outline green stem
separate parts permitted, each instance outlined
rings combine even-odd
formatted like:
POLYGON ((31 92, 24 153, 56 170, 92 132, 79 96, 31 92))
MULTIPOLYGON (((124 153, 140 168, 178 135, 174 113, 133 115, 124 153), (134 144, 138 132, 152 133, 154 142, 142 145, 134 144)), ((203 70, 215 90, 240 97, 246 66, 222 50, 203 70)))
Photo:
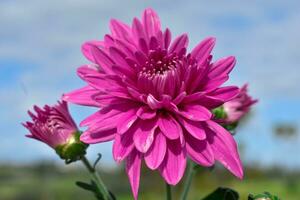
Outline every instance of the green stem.
POLYGON ((105 200, 112 200, 112 199, 107 189, 100 176, 97 172, 92 166, 89 162, 87 158, 84 155, 81 159, 81 160, 90 173, 90 174, 92 178, 95 182, 98 188, 102 194, 104 199, 105 200))
POLYGON ((189 166, 188 165, 187 177, 185 181, 183 192, 181 196, 181 200, 186 200, 188 195, 189 190, 192 182, 193 177, 196 171, 195 168, 194 170, 195 165, 194 163, 190 161, 188 164, 189 166))
POLYGON ((172 200, 171 186, 167 183, 166 184, 166 200, 172 200))

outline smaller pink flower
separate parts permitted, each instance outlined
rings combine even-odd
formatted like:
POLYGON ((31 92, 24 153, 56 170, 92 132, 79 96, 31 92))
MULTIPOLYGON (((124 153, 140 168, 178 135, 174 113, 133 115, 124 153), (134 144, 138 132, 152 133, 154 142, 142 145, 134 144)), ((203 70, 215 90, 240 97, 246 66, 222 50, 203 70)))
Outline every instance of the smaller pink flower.
POLYGON ((57 105, 52 106, 46 105, 42 108, 37 107, 39 106, 34 106, 34 110, 37 114, 34 114, 30 111, 28 111, 29 116, 32 118, 32 122, 27 121, 26 123, 23 123, 23 126, 27 128, 31 133, 25 136, 35 139, 40 141, 48 145, 54 149, 59 146, 64 145, 70 142, 69 140, 75 135, 78 131, 77 127, 74 121, 70 115, 66 101, 59 101, 57 105))
POLYGON ((236 123, 237 122, 249 112, 253 104, 257 103, 258 100, 256 99, 254 100, 248 93, 248 84, 245 84, 240 90, 238 95, 236 97, 229 101, 223 104, 223 108, 226 114, 226 116, 225 123, 228 124, 236 123))

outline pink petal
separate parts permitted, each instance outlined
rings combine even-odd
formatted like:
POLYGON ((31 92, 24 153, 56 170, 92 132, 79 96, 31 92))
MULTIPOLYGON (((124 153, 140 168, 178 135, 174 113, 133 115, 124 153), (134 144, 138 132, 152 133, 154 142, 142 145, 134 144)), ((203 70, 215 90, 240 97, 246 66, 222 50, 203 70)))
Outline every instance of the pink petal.
POLYGON ((137 150, 143 153, 147 152, 151 145, 152 145, 154 138, 154 134, 155 130, 157 127, 157 119, 151 119, 149 120, 140 120, 136 126, 138 126, 138 128, 136 132, 134 133, 133 138, 135 146, 137 150))
POLYGON ((135 200, 139 199, 138 198, 138 194, 140 178, 141 160, 141 155, 135 149, 128 157, 126 161, 126 172, 128 176, 132 191, 135 200))
POLYGON ((110 55, 114 60, 115 63, 119 66, 128 71, 134 72, 133 71, 133 69, 128 64, 126 60, 126 56, 123 52, 118 49, 114 47, 110 47, 109 50, 110 55))
POLYGON ((183 35, 177 37, 172 44, 169 51, 170 51, 170 53, 176 52, 177 53, 182 49, 187 47, 188 43, 188 38, 187 34, 183 34, 183 35))
POLYGON ((206 139, 206 135, 202 122, 187 120, 189 119, 179 118, 181 123, 186 130, 194 137, 199 140, 203 140, 206 139))
POLYGON ((111 68, 114 63, 114 61, 101 49, 97 47, 91 47, 91 52, 94 58, 96 64, 98 64, 107 74, 111 74, 112 73, 112 69, 111 68))
POLYGON ((144 38, 140 38, 138 42, 138 44, 141 50, 146 54, 148 54, 148 52, 149 48, 147 43, 145 39, 144 38))
POLYGON ((100 121, 113 117, 116 115, 117 115, 122 111, 118 111, 110 108, 102 108, 101 110, 94 113, 85 119, 80 123, 80 126, 89 126, 99 122, 100 121))
POLYGON ((167 114, 162 114, 159 116, 159 120, 158 122, 160 130, 163 132, 166 137, 172 140, 177 139, 179 138, 182 133, 182 130, 180 125, 171 115, 166 113, 167 114))
POLYGON ((89 60, 94 63, 95 61, 95 60, 91 52, 91 48, 97 46, 95 47, 100 47, 104 46, 104 42, 102 41, 97 41, 93 40, 95 41, 90 41, 86 42, 82 45, 81 50, 84 56, 89 60))
POLYGON ((210 146, 206 140, 198 140, 195 138, 188 135, 186 137, 186 147, 188 156, 195 162, 199 164, 200 165, 208 167, 208 166, 212 166, 214 163, 214 155, 212 150, 210 146))
POLYGON ((132 32, 133 36, 137 39, 137 44, 139 40, 141 38, 146 38, 145 35, 144 29, 142 23, 136 18, 135 17, 132 23, 132 32))
POLYGON ((201 89, 201 90, 209 92, 209 91, 213 91, 215 89, 219 87, 229 79, 229 76, 227 75, 223 75, 225 76, 220 76, 213 79, 208 79, 206 83, 201 89))
POLYGON ((90 97, 97 93, 100 92, 89 86, 84 86, 86 87, 81 88, 65 94, 63 95, 62 99, 65 101, 81 105, 89 106, 93 106, 97 107, 99 106, 97 102, 96 102, 90 97))
POLYGON ((97 132, 94 132, 86 131, 80 136, 80 140, 85 143, 89 144, 93 144, 98 143, 110 141, 114 139, 116 134, 116 130, 115 128, 111 128, 113 129, 101 130, 97 132))
POLYGON ((100 73, 97 66, 95 65, 82 65, 84 66, 80 66, 77 70, 77 75, 81 78, 83 79, 86 75, 92 74, 96 74, 96 75, 100 74, 100 73))
POLYGON ((235 97, 239 92, 239 88, 234 86, 227 86, 225 87, 219 88, 208 94, 207 96, 212 97, 215 99, 221 100, 221 101, 225 102, 229 101, 235 97))
POLYGON ((143 14, 143 23, 145 31, 149 39, 152 36, 156 36, 156 34, 159 30, 160 31, 161 26, 160 24, 160 20, 158 16, 154 10, 150 8, 147 9, 146 8, 143 14))
POLYGON ((127 40, 127 41, 131 41, 131 35, 129 26, 115 19, 112 19, 110 22, 110 29, 112 33, 113 36, 117 38, 127 40))
POLYGON ((113 154, 114 160, 118 163, 119 163, 123 160, 131 153, 134 148, 133 137, 133 135, 137 129, 135 128, 137 127, 134 127, 129 130, 129 131, 122 135, 117 134, 115 135, 115 139, 113 145, 113 154))
POLYGON ((195 102, 202 98, 205 94, 205 92, 195 92, 195 93, 188 95, 184 98, 182 102, 186 104, 188 103, 195 102))
POLYGON ((159 129, 156 130, 157 134, 152 145, 149 150, 148 150, 144 156, 145 161, 147 166, 151 169, 153 170, 158 168, 162 162, 165 156, 166 152, 167 145, 166 144, 166 139, 165 137, 159 129))
POLYGON ((167 144, 167 152, 163 162, 160 166, 159 169, 161 174, 164 178, 167 183, 171 185, 176 185, 181 179, 183 177, 186 166, 186 151, 182 147, 179 140, 169 140, 167 144))
POLYGON ((137 116, 142 119, 144 120, 149 119, 151 119, 155 117, 156 115, 156 110, 153 110, 151 109, 147 106, 143 106, 142 108, 141 106, 137 112, 137 116))
POLYGON ((126 132, 133 124, 137 119, 137 115, 136 114, 137 110, 136 109, 132 109, 124 113, 123 114, 119 119, 117 126, 117 130, 119 134, 122 134, 126 132))
POLYGON ((147 97, 147 103, 151 109, 158 109, 162 107, 162 103, 156 99, 153 95, 149 94, 147 97))
POLYGON ((163 35, 164 43, 164 48, 167 49, 168 49, 169 46, 171 42, 171 33, 169 29, 167 28, 164 33, 163 35))
POLYGON ((241 161, 239 157, 237 145, 231 134, 228 131, 218 124, 212 121, 208 121, 207 124, 209 128, 211 133, 208 133, 208 141, 214 153, 214 155, 215 159, 222 163, 226 169, 227 168, 230 171, 236 176, 241 179, 243 178, 243 170, 241 161))
POLYGON ((197 121, 204 121, 208 120, 212 117, 212 113, 206 108, 203 106, 194 104, 190 104, 186 106, 185 105, 183 109, 179 111, 180 114, 186 118, 190 120, 197 121))
POLYGON ((99 92, 99 93, 92 96, 92 99, 96 102, 101 106, 106 106, 114 104, 118 104, 124 100, 118 97, 114 96, 113 96, 110 94, 103 93, 99 92))
POLYGON ((92 87, 104 91, 102 90, 106 90, 108 88, 116 87, 120 87, 121 82, 122 83, 120 78, 118 76, 114 75, 110 75, 101 73, 97 70, 92 67, 93 66, 87 65, 85 66, 83 66, 77 69, 77 74, 92 87))
POLYGON ((199 64, 201 64, 207 60, 210 55, 211 52, 215 44, 215 41, 216 39, 212 37, 210 37, 205 39, 201 42, 192 50, 191 55, 194 59, 195 57, 199 64))
POLYGON ((230 57, 224 58, 219 60, 214 63, 213 62, 212 68, 208 74, 207 76, 211 78, 214 78, 222 76, 229 74, 234 67, 236 61, 235 57, 231 56, 230 57))

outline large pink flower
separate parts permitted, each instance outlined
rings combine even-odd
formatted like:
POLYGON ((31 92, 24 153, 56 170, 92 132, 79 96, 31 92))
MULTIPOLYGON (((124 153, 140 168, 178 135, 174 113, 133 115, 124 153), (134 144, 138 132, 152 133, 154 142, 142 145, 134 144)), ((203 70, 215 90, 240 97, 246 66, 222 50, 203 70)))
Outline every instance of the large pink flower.
POLYGON ((174 185, 180 181, 185 171, 187 157, 203 166, 212 166, 216 160, 220 162, 237 177, 242 178, 243 172, 237 149, 237 145, 229 132, 213 121, 211 110, 230 100, 237 95, 239 88, 232 86, 220 87, 228 79, 228 75, 235 65, 235 58, 231 56, 212 62, 211 52, 215 43, 215 38, 208 38, 199 43, 190 53, 186 53, 188 44, 188 36, 184 34, 177 37, 171 43, 171 33, 169 29, 162 31, 159 18, 152 9, 145 9, 141 20, 134 18, 132 27, 114 19, 110 23, 111 34, 107 34, 102 41, 91 41, 83 44, 82 51, 85 57, 93 63, 78 68, 78 75, 89 85, 64 95, 63 100, 83 105, 99 107, 101 109, 83 121, 80 125, 89 127, 81 136, 81 140, 87 143, 99 143, 114 140, 113 149, 114 159, 118 162, 126 159, 126 169, 135 199, 137 199, 140 175, 141 161, 145 160, 147 166, 151 169, 158 169, 167 183, 174 185))
POLYGON ((66 101, 65 103, 63 100, 62 102, 58 102, 58 104, 54 106, 50 106, 46 105, 42 108, 37 107, 39 106, 34 106, 34 110, 37 114, 33 114, 30 110, 28 113, 32 119, 32 123, 28 121, 22 125, 27 128, 31 133, 25 136, 35 139, 40 141, 48 145, 54 149, 61 145, 68 143, 69 141, 78 130, 76 125, 69 113, 66 101))
POLYGON ((258 100, 257 99, 253 99, 248 93, 248 86, 246 83, 240 90, 238 95, 234 98, 231 100, 225 103, 224 102, 223 108, 226 114, 226 118, 224 119, 224 123, 229 124, 237 122, 249 112, 253 104, 257 103, 258 100))

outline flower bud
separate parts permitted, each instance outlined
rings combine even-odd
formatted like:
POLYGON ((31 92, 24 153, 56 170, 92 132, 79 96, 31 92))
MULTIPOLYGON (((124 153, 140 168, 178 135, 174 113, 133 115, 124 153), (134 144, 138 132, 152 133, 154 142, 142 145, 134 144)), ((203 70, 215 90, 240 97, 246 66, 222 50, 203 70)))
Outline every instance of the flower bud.
POLYGON ((220 121, 222 124, 227 125, 232 125, 236 126, 237 123, 249 112, 252 105, 256 103, 259 100, 253 100, 251 96, 248 93, 248 86, 246 83, 240 90, 237 96, 231 100, 225 103, 221 106, 213 110, 216 119, 220 121))
POLYGON ((57 105, 51 106, 46 105, 42 108, 35 106, 34 107, 35 114, 30 111, 28 111, 29 116, 32 118, 32 122, 28 121, 22 124, 30 131, 30 134, 26 135, 27 137, 35 139, 42 142, 46 144, 55 150, 59 156, 63 159, 68 163, 75 161, 81 158, 86 152, 87 145, 83 143, 79 140, 80 134, 76 125, 69 112, 68 108, 67 103, 63 101, 61 102, 59 101, 57 105))

